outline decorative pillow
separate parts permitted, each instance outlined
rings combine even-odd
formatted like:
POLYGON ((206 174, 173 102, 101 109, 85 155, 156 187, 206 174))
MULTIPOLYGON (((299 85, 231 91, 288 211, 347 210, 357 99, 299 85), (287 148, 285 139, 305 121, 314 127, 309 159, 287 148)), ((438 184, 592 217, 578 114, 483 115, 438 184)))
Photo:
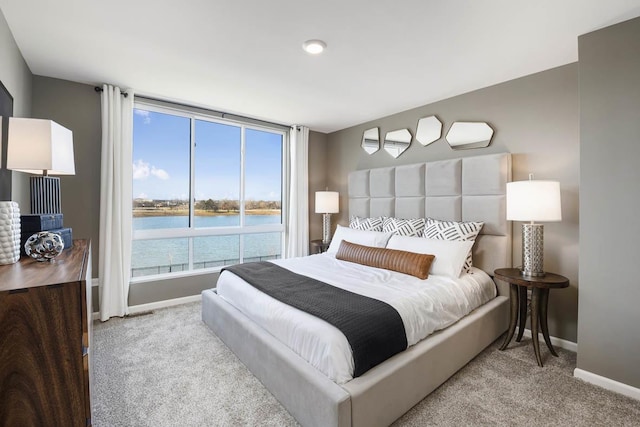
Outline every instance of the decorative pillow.
POLYGON ((439 275, 455 278, 459 277, 468 254, 473 245, 474 241, 452 241, 403 236, 394 235, 390 239, 387 244, 386 248, 424 254, 432 254, 436 257, 431 266, 430 274, 439 275))
POLYGON ((356 263, 368 266, 386 269, 414 276, 424 280, 428 277, 429 271, 435 256, 428 254, 422 254, 397 250, 366 246, 356 244, 343 240, 336 255, 337 259, 356 263))
POLYGON ((367 218, 355 216, 351 216, 350 219, 349 228, 367 231, 383 231, 383 217, 377 217, 367 218))
MULTIPOLYGON (((482 222, 469 222, 443 221, 431 218, 426 218, 425 227, 423 237, 430 239, 448 240, 455 241, 474 241, 479 233, 484 223, 482 222)), ((472 266, 472 251, 469 250, 463 269, 464 272, 469 272, 472 266)))
POLYGON ((335 232, 328 249, 327 248, 327 253, 337 253, 342 240, 348 240, 354 243, 360 244, 368 246, 384 248, 392 234, 393 233, 385 233, 374 231, 366 231, 358 230, 338 225, 335 232))
POLYGON ((385 232, 390 232, 398 235, 407 236, 420 236, 424 230, 425 224, 425 218, 421 218, 405 219, 389 217, 384 217, 382 231, 385 232))

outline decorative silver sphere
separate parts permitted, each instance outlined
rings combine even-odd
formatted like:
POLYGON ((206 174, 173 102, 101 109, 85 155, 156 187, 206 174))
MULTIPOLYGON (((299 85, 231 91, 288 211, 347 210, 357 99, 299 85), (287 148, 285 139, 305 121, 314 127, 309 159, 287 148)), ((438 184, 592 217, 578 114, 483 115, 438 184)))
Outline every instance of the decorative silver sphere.
POLYGON ((47 231, 41 231, 30 236, 24 244, 26 254, 37 261, 43 262, 46 261, 53 262, 54 258, 62 253, 64 246, 64 241, 60 235, 47 231))

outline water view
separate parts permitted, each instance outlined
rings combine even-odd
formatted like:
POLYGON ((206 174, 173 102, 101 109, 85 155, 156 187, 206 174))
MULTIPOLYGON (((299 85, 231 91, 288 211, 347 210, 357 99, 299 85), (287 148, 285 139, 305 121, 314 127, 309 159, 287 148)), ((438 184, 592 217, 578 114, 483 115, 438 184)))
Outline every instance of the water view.
MULTIPOLYGON (((240 262, 241 247, 244 261, 256 261, 280 258, 282 251, 282 233, 277 232, 251 234, 197 237, 192 238, 193 244, 193 270, 229 265, 240 262)), ((144 276, 189 270, 189 238, 174 238, 172 239, 134 240, 132 247, 132 277, 144 276)), ((187 228, 189 218, 186 214, 176 216, 141 216, 133 218, 133 230, 177 228, 187 228)), ((239 226, 240 220, 239 214, 224 215, 194 216, 194 226, 197 228, 239 226)), ((245 215, 245 225, 249 226, 281 223, 281 216, 277 214, 245 215)))

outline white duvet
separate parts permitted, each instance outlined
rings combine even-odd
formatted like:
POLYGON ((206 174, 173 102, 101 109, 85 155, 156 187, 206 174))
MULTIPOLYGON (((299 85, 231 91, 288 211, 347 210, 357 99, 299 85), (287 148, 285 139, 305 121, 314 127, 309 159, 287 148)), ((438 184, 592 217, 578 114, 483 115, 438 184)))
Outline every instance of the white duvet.
MULTIPOLYGON (((272 261, 296 273, 309 276, 337 287, 386 302, 398 311, 403 321, 409 346, 414 345, 435 331, 445 328, 496 296, 495 286, 489 275, 475 267, 472 274, 466 274, 457 280, 443 276, 430 275, 426 281, 404 274, 337 260, 333 254, 325 253, 306 257, 272 261)), ((285 304, 259 291, 232 273, 224 270, 217 282, 217 294, 235 307, 286 345, 333 381, 341 385, 353 378, 354 363, 350 346, 345 336, 336 328, 323 320, 285 304)))

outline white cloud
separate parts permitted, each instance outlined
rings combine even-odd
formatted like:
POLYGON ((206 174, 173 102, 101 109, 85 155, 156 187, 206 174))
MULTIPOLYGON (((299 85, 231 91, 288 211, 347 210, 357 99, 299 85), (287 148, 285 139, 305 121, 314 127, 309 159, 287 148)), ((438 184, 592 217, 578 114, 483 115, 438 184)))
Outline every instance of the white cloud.
POLYGON ((152 166, 151 170, 151 174, 156 177, 162 180, 167 180, 170 178, 168 173, 163 169, 156 168, 155 166, 152 166))
POLYGON ((138 161, 133 163, 133 180, 140 180, 148 178, 150 171, 149 163, 147 163, 142 160, 138 160, 138 161))
POLYGON ((134 109, 134 114, 135 114, 144 118, 143 122, 144 124, 148 124, 151 123, 151 119, 150 112, 148 111, 138 109, 134 109))
POLYGON ((158 168, 140 159, 133 163, 133 180, 142 180, 146 179, 151 175, 159 179, 164 180, 168 180, 170 177, 168 173, 163 169, 158 168))
POLYGON ((148 199, 148 195, 145 193, 144 192, 140 193, 137 197, 139 199, 148 199))

